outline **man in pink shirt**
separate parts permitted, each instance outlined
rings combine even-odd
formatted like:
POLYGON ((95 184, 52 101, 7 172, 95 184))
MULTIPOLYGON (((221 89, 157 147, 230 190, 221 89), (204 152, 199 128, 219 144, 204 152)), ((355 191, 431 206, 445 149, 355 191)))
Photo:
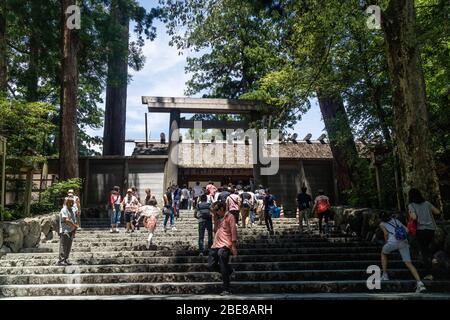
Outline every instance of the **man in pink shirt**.
POLYGON ((209 181, 207 186, 206 187, 207 194, 211 195, 214 198, 216 191, 217 193, 217 188, 212 181, 209 181))
POLYGON ((225 204, 219 202, 213 209, 213 213, 214 231, 215 235, 213 244, 209 252, 208 261, 208 266, 211 271, 219 272, 222 274, 223 284, 223 291, 220 295, 226 295, 231 294, 230 287, 230 277, 234 270, 229 265, 230 254, 236 257, 237 253, 236 243, 237 245, 237 230, 234 216, 225 210, 225 204))

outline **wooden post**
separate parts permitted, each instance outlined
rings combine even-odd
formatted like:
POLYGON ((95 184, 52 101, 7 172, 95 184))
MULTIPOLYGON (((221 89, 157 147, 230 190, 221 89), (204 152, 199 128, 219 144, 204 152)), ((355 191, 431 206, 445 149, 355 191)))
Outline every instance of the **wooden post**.
POLYGON ((26 182, 24 200, 24 214, 27 218, 28 217, 30 216, 30 212, 31 198, 33 182, 33 169, 29 168, 26 173, 26 182))
MULTIPOLYGON (((253 177, 256 188, 261 184, 263 184, 262 178, 261 175, 261 165, 259 155, 259 151, 260 141, 258 129, 256 127, 256 141, 252 141, 253 166, 253 177)), ((253 122, 257 121, 259 117, 257 113, 256 112, 252 112, 250 116, 251 118, 251 122, 253 122)), ((265 184, 264 187, 268 187, 265 184)))
POLYGON ((145 113, 145 138, 146 148, 148 148, 148 124, 147 113, 145 113))
POLYGON ((301 188, 304 184, 308 190, 308 191, 312 193, 312 191, 310 187, 309 182, 306 177, 303 160, 300 160, 299 162, 300 170, 301 184, 301 188))
POLYGON ((380 174, 381 168, 379 164, 375 164, 374 166, 375 168, 375 172, 377 188, 377 194, 379 207, 382 208, 383 204, 381 190, 381 178, 380 174))
POLYGON ((180 114, 180 110, 172 110, 170 113, 169 143, 168 154, 167 170, 166 177, 166 188, 172 184, 178 184, 178 154, 179 134, 180 114), (178 132, 175 136, 175 134, 178 130, 178 132), (173 161, 174 158, 176 162, 173 161))
POLYGON ((85 163, 85 176, 83 192, 83 201, 82 206, 83 208, 87 206, 88 200, 89 184, 90 174, 90 163, 89 158, 86 158, 85 163))
POLYGON ((376 183, 377 187, 377 192, 378 204, 380 208, 382 208, 384 204, 384 200, 383 202, 381 187, 382 183, 381 179, 382 179, 381 173, 382 167, 383 162, 384 162, 387 151, 382 145, 377 145, 371 152, 372 164, 375 170, 376 183))
POLYGON ((39 201, 41 201, 41 190, 45 189, 47 186, 48 168, 48 163, 46 162, 45 161, 42 167, 40 180, 39 189, 39 201))
POLYGON ((340 204, 339 190, 338 185, 337 170, 336 163, 333 158, 332 162, 333 182, 335 201, 335 203, 336 205, 340 204))
POLYGON ((125 194, 129 186, 128 185, 128 175, 129 171, 128 164, 128 160, 125 156, 124 160, 123 177, 123 183, 122 190, 122 194, 125 194))
POLYGON ((0 136, 0 155, 2 159, 2 163, 1 170, 0 175, 1 173, 1 190, 0 199, 1 203, 0 205, 1 219, 2 223, 4 221, 3 212, 4 207, 5 203, 6 183, 6 174, 5 170, 6 166, 6 140, 5 138, 0 136))

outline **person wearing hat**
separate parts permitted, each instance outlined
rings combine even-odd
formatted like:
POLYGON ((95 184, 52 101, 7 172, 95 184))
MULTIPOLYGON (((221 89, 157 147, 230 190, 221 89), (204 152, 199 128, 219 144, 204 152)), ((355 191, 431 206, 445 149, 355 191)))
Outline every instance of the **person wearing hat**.
POLYGON ((68 197, 72 197, 74 200, 74 202, 73 209, 76 214, 76 219, 77 225, 80 227, 77 229, 81 229, 81 207, 80 198, 76 195, 75 194, 74 189, 69 189, 67 195, 68 197))
POLYGON ((132 232, 134 232, 134 226, 132 226, 132 220, 136 213, 139 207, 139 202, 137 198, 133 195, 133 191, 130 187, 127 191, 127 194, 123 200, 121 205, 123 210, 125 213, 126 231, 127 233, 132 232))
POLYGON ((59 229, 60 239, 59 256, 58 265, 62 266, 71 265, 71 264, 68 260, 71 249, 74 236, 78 226, 76 223, 76 214, 74 211, 74 204, 75 202, 73 196, 68 196, 65 200, 65 204, 61 210, 59 214, 59 229))

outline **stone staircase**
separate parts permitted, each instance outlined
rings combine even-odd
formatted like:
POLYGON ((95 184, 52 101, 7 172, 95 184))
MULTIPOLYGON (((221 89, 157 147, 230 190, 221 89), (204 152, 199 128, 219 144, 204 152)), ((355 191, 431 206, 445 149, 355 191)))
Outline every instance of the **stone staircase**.
MULTIPOLYGON (((164 233, 160 218, 154 237, 154 246, 146 251, 146 229, 126 234, 123 228, 119 234, 109 234, 108 219, 83 219, 83 229, 78 232, 72 248, 71 259, 73 266, 56 266, 59 240, 53 240, 27 252, 5 255, 0 260, 0 298, 53 299, 100 299, 158 299, 162 298, 231 299, 217 295, 221 290, 221 274, 207 272, 207 257, 198 256, 197 243, 198 239, 197 224, 191 211, 183 211, 175 224, 178 230, 164 233)), ((232 279, 233 299, 450 299, 450 277, 425 283, 429 291, 424 294, 412 294, 415 284, 397 253, 393 255, 389 264, 391 281, 383 282, 381 290, 370 291, 365 284, 368 277, 366 270, 369 265, 379 265, 380 246, 336 235, 323 239, 316 234, 300 234, 294 218, 274 219, 275 236, 269 236, 262 225, 239 231, 238 256, 230 260, 236 272, 232 279)), ((416 260, 415 264, 421 271, 421 265, 416 260)))

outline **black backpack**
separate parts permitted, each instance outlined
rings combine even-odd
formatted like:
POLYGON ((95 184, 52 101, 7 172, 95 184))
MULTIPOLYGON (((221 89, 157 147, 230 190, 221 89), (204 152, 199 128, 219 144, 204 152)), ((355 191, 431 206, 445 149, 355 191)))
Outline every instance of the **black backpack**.
POLYGON ((242 207, 244 208, 248 208, 248 209, 252 207, 251 202, 251 195, 249 193, 245 192, 243 193, 242 194, 242 207))
POLYGON ((200 219, 201 218, 206 219, 211 218, 211 214, 210 210, 211 204, 206 202, 202 202, 197 205, 197 213, 200 219))

